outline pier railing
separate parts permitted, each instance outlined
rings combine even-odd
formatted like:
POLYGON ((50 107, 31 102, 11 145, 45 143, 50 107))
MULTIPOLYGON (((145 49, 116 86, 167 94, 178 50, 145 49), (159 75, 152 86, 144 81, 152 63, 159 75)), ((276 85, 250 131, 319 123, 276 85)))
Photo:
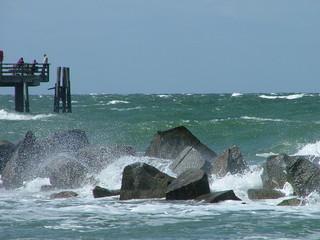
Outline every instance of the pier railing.
POLYGON ((37 86, 42 82, 48 82, 49 80, 49 64, 43 64, 35 63, 37 64, 29 63, 20 64, 12 63, 0 63, 0 86, 13 86, 17 83, 23 82, 27 82, 29 86, 37 86))

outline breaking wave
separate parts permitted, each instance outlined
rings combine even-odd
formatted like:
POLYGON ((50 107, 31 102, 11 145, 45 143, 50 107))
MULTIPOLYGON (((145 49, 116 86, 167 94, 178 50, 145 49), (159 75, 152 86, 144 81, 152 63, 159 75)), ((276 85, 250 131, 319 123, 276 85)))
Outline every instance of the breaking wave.
POLYGON ((283 96, 284 95, 262 95, 258 96, 261 98, 268 99, 286 99, 291 100, 301 98, 305 96, 306 95, 302 93, 300 94, 295 94, 283 96))
POLYGON ((15 113, 7 112, 6 110, 2 109, 0 111, 0 120, 20 121, 23 120, 36 120, 48 118, 54 116, 54 114, 42 114, 34 115, 19 113, 15 113))

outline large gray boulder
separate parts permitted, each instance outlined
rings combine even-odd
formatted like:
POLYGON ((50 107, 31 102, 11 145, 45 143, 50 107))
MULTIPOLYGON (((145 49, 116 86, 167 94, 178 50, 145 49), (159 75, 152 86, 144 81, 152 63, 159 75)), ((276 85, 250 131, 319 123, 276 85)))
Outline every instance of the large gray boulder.
POLYGON ((224 177, 227 173, 236 174, 240 174, 244 173, 244 171, 248 169, 248 167, 242 155, 240 150, 238 146, 233 146, 221 153, 216 157, 213 160, 212 167, 210 173, 216 175, 220 177, 224 177))
POLYGON ((263 185, 263 188, 270 189, 283 189, 284 186, 287 181, 287 166, 286 162, 288 162, 290 158, 288 155, 284 154, 279 154, 281 155, 277 155, 268 157, 264 165, 263 166, 263 172, 261 176, 262 181, 263 185))
POLYGON ((216 156, 216 153, 200 142, 200 140, 195 137, 185 126, 180 126, 175 128, 164 131, 158 131, 154 136, 149 146, 145 152, 145 156, 158 158, 169 159, 176 159, 181 152, 187 147, 191 146, 204 156, 206 160, 210 160, 216 156))
POLYGON ((189 169, 201 169, 208 173, 211 169, 212 163, 211 161, 206 159, 206 156, 205 156, 195 149, 194 147, 189 146, 184 149, 172 163, 170 166, 171 171, 179 175, 189 169))
POLYGON ((31 131, 28 131, 20 142, 19 145, 7 163, 4 169, 2 174, 2 178, 3 186, 7 189, 11 189, 18 188, 23 186, 23 182, 26 178, 26 170, 29 164, 31 164, 35 161, 35 157, 38 153, 38 149, 34 147, 36 139, 34 135, 31 131))
POLYGON ((115 160, 121 157, 126 156, 135 156, 136 154, 135 150, 133 147, 127 146, 87 146, 83 148, 82 148, 76 152, 75 157, 75 158, 88 168, 90 171, 95 172, 99 172, 109 164, 115 160))
POLYGON ((14 152, 16 148, 14 144, 10 142, 4 140, 0 140, 0 174, 1 174, 7 163, 10 159, 14 152))
POLYGON ((123 172, 121 189, 120 192, 120 200, 139 199, 158 198, 162 198, 166 196, 165 192, 167 187, 174 179, 174 178, 145 163, 135 163, 125 167, 123 172))
POLYGON ((72 189, 81 187, 85 182, 87 178, 87 169, 80 163, 73 159, 64 157, 59 157, 56 159, 52 160, 46 168, 47 173, 49 177, 52 187, 58 189, 72 189))
POLYGON ((27 132, 22 140, 17 144, 18 146, 3 170, 2 178, 3 186, 7 189, 22 187, 23 181, 28 181, 38 177, 47 177, 43 175, 45 173, 44 168, 46 165, 46 161, 52 157, 60 153, 73 152, 78 150, 88 145, 89 143, 85 133, 80 130, 67 130, 67 131, 56 133, 45 139, 37 141, 35 135, 30 131, 27 132))
POLYGON ((184 200, 195 199, 201 195, 210 194, 210 189, 207 174, 203 170, 197 169, 189 169, 180 175, 167 187, 166 194, 166 200, 184 200))
POLYGON ((292 186, 296 194, 301 197, 304 197, 314 191, 320 192, 320 171, 319 166, 311 162, 306 158, 301 156, 293 157, 288 159, 287 164, 287 177, 288 181, 292 186))

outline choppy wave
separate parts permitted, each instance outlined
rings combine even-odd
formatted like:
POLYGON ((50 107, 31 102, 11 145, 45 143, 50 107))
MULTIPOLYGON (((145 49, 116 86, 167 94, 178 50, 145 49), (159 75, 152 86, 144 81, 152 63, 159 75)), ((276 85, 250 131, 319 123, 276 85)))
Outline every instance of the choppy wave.
POLYGON ((32 115, 20 113, 15 113, 7 112, 6 110, 2 109, 0 111, 0 120, 21 121, 19 120, 36 120, 48 118, 54 116, 53 114, 44 114, 32 115))
POLYGON ((305 96, 305 94, 303 93, 299 94, 285 95, 262 95, 258 96, 261 98, 268 99, 286 99, 291 100, 301 98, 305 96))

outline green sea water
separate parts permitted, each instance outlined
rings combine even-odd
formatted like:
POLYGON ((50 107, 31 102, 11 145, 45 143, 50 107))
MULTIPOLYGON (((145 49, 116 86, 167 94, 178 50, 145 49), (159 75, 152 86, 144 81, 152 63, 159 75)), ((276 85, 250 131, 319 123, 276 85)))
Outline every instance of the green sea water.
MULTIPOLYGON (((15 142, 22 138, 27 131, 31 130, 38 139, 49 137, 51 134, 69 129, 80 129, 85 131, 91 144, 96 145, 129 145, 141 153, 145 151, 155 133, 182 125, 187 127, 200 141, 218 154, 234 144, 239 147, 251 170, 245 176, 227 176, 222 179, 209 178, 211 190, 225 190, 232 189, 244 201, 213 204, 196 203, 192 201, 182 202, 168 202, 163 199, 122 201, 115 197, 94 200, 91 192, 93 187, 89 185, 77 190, 79 197, 71 200, 49 200, 49 193, 40 192, 40 186, 47 183, 49 179, 36 179, 31 182, 27 182, 23 188, 9 191, 4 189, 0 189, 0 239, 306 239, 320 239, 320 206, 317 194, 311 194, 308 206, 294 207, 276 207, 280 200, 267 200, 254 202, 248 199, 246 193, 247 189, 261 186, 260 167, 268 155, 283 153, 291 155, 298 154, 307 154, 320 156, 320 95, 302 93, 280 94, 138 94, 122 95, 104 94, 76 95, 72 96, 72 113, 53 113, 53 97, 49 95, 30 95, 30 113, 17 113, 13 111, 14 107, 13 96, 0 94, 0 139, 15 142)), ((96 176, 102 186, 112 189, 120 188, 122 170, 128 164, 139 161, 151 164, 163 171, 169 173, 167 160, 156 161, 140 157, 125 157, 107 167, 96 176)), ((291 192, 290 185, 284 191, 289 196, 291 192)))

